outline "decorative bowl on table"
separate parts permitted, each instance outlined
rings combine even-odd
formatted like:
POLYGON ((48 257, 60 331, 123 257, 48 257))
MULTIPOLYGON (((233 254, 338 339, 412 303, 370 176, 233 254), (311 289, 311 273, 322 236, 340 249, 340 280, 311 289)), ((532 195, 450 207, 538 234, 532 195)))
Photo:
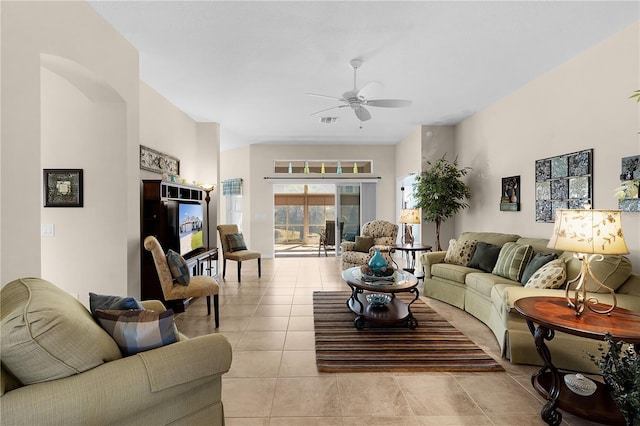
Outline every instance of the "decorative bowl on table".
POLYGON ((366 299, 372 307, 383 307, 388 304, 391 300, 391 297, 387 294, 376 293, 366 294, 366 299))
POLYGON ((381 271, 375 272, 367 265, 361 265, 360 269, 362 280, 367 281, 380 281, 378 280, 394 282, 395 278, 394 273, 396 271, 392 268, 388 267, 381 271))

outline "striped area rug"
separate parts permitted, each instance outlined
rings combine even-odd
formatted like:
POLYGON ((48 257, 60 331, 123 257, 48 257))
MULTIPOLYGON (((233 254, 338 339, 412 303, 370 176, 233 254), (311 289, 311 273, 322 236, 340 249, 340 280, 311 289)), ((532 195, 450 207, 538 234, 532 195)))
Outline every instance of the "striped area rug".
MULTIPOLYGON (((358 331, 353 324, 355 315, 346 305, 350 292, 330 291, 313 293, 313 302, 317 371, 326 372, 475 372, 504 371, 500 364, 428 306, 418 299, 412 306, 412 311, 418 322, 418 327, 413 331, 401 325, 393 326, 382 326, 367 322, 364 329, 358 331)), ((414 296, 399 293, 397 297, 405 298, 414 296)))

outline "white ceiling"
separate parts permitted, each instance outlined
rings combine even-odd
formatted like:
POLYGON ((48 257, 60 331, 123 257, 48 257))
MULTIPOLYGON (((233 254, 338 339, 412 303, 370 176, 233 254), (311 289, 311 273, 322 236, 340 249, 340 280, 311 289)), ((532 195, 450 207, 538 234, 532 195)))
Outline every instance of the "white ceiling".
POLYGON ((221 126, 221 147, 222 151, 254 143, 373 144, 396 144, 420 125, 455 124, 582 52, 640 18, 639 1, 528 1, 467 2, 455 1, 279 1, 92 1, 88 2, 139 51, 141 79, 197 121, 218 122, 221 126), (367 97, 412 99, 411 108, 368 108, 373 118, 361 125, 349 107, 314 115, 310 113, 339 104, 335 100, 305 95, 306 91, 339 97, 353 86, 353 72, 348 62, 355 57, 365 60, 358 72, 358 88, 373 80, 383 83, 372 87, 367 97), (321 124, 321 116, 338 116, 335 124, 321 124))

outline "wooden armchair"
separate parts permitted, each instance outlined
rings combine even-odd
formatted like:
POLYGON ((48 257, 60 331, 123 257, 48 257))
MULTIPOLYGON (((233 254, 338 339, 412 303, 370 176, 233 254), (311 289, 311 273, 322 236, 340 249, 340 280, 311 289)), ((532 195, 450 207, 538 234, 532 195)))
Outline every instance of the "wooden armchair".
POLYGON ((175 283, 168 264, 165 253, 157 239, 152 236, 147 236, 144 241, 144 245, 145 249, 151 252, 153 257, 165 301, 174 300, 180 300, 192 297, 199 297, 206 296, 208 316, 211 314, 211 297, 213 294, 214 306, 214 317, 216 329, 219 327, 219 286, 215 278, 207 275, 190 277, 189 285, 181 285, 175 283))
POLYGON ((239 233, 237 225, 233 225, 218 225, 217 228, 219 232, 221 242, 223 249, 223 279, 226 274, 226 265, 227 259, 232 260, 237 262, 237 274, 238 282, 241 282, 241 266, 243 261, 248 260, 257 259, 258 263, 258 277, 261 277, 261 252, 253 251, 247 249, 242 237, 239 233), (230 243, 230 239, 234 241, 233 245, 230 243), (241 245, 237 243, 241 241, 241 245))

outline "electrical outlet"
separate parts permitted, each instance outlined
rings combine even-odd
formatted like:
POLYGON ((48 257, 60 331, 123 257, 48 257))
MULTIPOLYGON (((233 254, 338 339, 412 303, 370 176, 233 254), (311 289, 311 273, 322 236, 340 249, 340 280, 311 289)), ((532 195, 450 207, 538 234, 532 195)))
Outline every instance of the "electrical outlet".
POLYGON ((55 228, 54 224, 41 224, 41 236, 44 237, 54 237, 55 235, 55 228))

